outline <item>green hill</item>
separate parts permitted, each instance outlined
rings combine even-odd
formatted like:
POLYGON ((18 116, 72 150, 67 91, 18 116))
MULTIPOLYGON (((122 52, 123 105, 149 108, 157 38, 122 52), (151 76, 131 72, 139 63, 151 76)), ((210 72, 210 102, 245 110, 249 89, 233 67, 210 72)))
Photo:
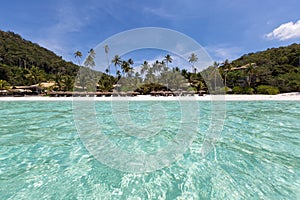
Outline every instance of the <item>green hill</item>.
POLYGON ((79 67, 71 62, 67 62, 57 55, 51 51, 36 44, 31 42, 24 39, 19 35, 9 31, 5 32, 0 30, 0 80, 6 81, 6 84, 11 86, 18 85, 27 85, 36 84, 42 81, 52 80, 57 81, 63 82, 74 78, 79 67))
POLYGON ((227 71, 227 86, 233 88, 235 87, 241 91, 235 93, 252 93, 250 92, 262 93, 259 88, 267 86, 271 87, 274 89, 278 89, 281 93, 286 92, 300 92, 300 44, 293 44, 285 47, 273 48, 258 52, 246 54, 235 60, 230 63, 223 64, 220 68, 224 77, 227 71), (250 89, 250 91, 246 91, 250 89))

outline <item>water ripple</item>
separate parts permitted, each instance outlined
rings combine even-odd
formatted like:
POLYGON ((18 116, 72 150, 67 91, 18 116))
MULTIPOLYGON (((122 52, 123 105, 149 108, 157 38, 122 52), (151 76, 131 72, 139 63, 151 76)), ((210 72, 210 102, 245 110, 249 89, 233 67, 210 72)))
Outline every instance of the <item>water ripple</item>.
MULTIPOLYGON (((296 102, 227 102, 227 114, 221 138, 215 145, 212 151, 203 159, 201 155, 202 143, 210 124, 211 116, 209 102, 198 102, 201 108, 199 113, 200 123, 199 131, 189 150, 184 154, 183 159, 178 161, 171 166, 151 173, 136 174, 132 173, 124 173, 110 168, 98 162, 84 147, 78 135, 73 121, 72 106, 70 102, 2 102, 0 106, 1 123, 0 128, 0 187, 1 199, 173 199, 299 199, 300 195, 300 123, 300 105, 296 102)), ((155 136, 145 141, 122 133, 122 128, 117 127, 110 111, 111 105, 106 102, 97 102, 95 109, 101 130, 110 137, 111 141, 125 149, 131 148, 135 151, 153 152, 158 148, 164 147, 166 143, 174 138, 179 128, 177 121, 181 119, 177 104, 162 103, 165 107, 166 120, 155 136)), ((148 126, 150 107, 157 102, 135 102, 130 105, 131 116, 133 121, 139 126, 148 126)))

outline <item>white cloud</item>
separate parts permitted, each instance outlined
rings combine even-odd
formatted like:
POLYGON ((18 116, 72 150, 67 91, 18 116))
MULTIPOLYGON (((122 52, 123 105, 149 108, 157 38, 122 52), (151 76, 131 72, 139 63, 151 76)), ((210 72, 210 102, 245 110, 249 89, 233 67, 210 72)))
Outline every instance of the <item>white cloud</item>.
POLYGON ((146 13, 149 13, 153 15, 157 15, 156 16, 168 19, 176 19, 177 17, 177 16, 173 14, 162 8, 151 8, 147 7, 146 9, 145 7, 143 11, 146 13))
POLYGON ((296 23, 290 22, 286 23, 281 25, 275 29, 270 33, 266 34, 266 37, 270 39, 278 39, 282 41, 285 40, 296 38, 300 38, 300 21, 299 19, 296 23))

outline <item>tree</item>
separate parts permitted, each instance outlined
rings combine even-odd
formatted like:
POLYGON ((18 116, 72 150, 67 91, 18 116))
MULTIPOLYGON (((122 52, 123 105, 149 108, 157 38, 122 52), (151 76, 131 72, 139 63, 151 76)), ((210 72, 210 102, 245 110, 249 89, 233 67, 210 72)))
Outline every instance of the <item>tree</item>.
POLYGON ((122 62, 121 57, 119 55, 115 55, 113 59, 112 60, 113 65, 114 63, 116 74, 117 77, 118 75, 117 73, 118 69, 117 71, 117 66, 121 66, 122 62))
POLYGON ((0 88, 1 90, 4 89, 9 85, 7 81, 3 80, 0 80, 0 88))
POLYGON ((213 64, 214 70, 213 69, 214 81, 214 91, 216 91, 217 87, 217 77, 218 71, 219 63, 215 61, 213 64))
POLYGON ((156 73, 160 73, 160 72, 162 68, 163 64, 157 60, 153 63, 153 72, 156 73))
POLYGON ((167 68, 168 67, 168 63, 172 63, 172 59, 173 60, 171 56, 168 54, 166 55, 164 60, 165 60, 167 64, 167 68))
POLYGON ((40 82, 45 80, 45 75, 44 71, 40 70, 38 67, 34 66, 29 69, 26 69, 27 73, 25 76, 30 82, 31 84, 35 84, 40 83, 40 82))
POLYGON ((194 65, 198 60, 198 58, 196 54, 194 53, 192 53, 188 59, 189 59, 189 61, 192 65, 192 72, 196 73, 196 69, 194 65))
POLYGON ((127 59, 129 60, 127 61, 129 65, 129 67, 126 72, 128 74, 126 75, 132 76, 133 71, 133 67, 132 66, 134 63, 133 59, 129 58, 131 59, 127 59))
POLYGON ((130 66, 132 66, 134 63, 133 59, 129 58, 131 59, 127 59, 129 60, 127 61, 130 66))
POLYGON ((107 64, 108 74, 110 74, 110 69, 109 56, 109 51, 110 49, 108 45, 105 45, 104 48, 107 60, 107 64))
POLYGON ((201 81, 200 80, 196 82, 198 83, 195 84, 195 86, 197 90, 198 91, 203 90, 205 88, 205 84, 201 81))
POLYGON ((77 62, 80 67, 81 63, 82 53, 79 51, 77 51, 73 54, 75 55, 75 59, 77 59, 77 62))
POLYGON ((84 66, 92 68, 95 66, 95 61, 94 61, 96 54, 94 50, 92 49, 90 49, 89 53, 88 51, 88 56, 85 61, 84 64, 84 66))
POLYGON ((121 76, 121 74, 120 70, 117 70, 116 75, 117 80, 120 80, 121 76))
POLYGON ((251 85, 253 74, 255 69, 254 68, 254 64, 253 63, 249 63, 249 65, 246 70, 247 78, 247 82, 249 87, 251 87, 251 85))
POLYGON ((74 77, 68 76, 66 75, 62 77, 61 82, 62 80, 63 90, 65 91, 69 91, 73 90, 74 84, 75 82, 74 77))
POLYGON ((126 74, 128 77, 128 73, 132 71, 132 69, 131 65, 135 64, 134 63, 132 59, 131 58, 127 61, 122 61, 121 67, 122 69, 123 74, 126 74))
POLYGON ((141 74, 144 75, 146 71, 147 72, 148 71, 150 66, 149 65, 147 61, 144 61, 144 62, 141 68, 141 74))
POLYGON ((231 70, 232 67, 231 62, 230 64, 227 58, 224 62, 223 68, 224 66, 224 70, 225 74, 224 72, 224 77, 225 91, 226 93, 227 81, 227 75, 231 70))
POLYGON ((98 89, 100 89, 102 91, 112 91, 114 87, 113 86, 115 82, 115 78, 109 75, 105 74, 103 74, 99 80, 98 83, 98 89))
POLYGON ((189 74, 187 70, 186 69, 182 69, 181 72, 182 76, 186 78, 187 79, 189 79, 189 74))

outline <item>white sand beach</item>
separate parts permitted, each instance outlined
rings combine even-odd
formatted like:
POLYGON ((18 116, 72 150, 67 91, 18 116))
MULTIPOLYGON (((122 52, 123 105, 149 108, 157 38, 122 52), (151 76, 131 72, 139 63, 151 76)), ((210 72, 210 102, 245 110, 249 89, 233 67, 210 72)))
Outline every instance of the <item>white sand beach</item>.
POLYGON ((171 96, 165 97, 167 96, 160 96, 140 95, 133 97, 73 97, 58 97, 36 96, 12 97, 0 97, 0 101, 69 101, 78 100, 82 99, 82 100, 86 99, 98 101, 126 100, 131 101, 175 101, 186 100, 209 101, 271 101, 269 100, 278 101, 300 101, 300 92, 296 93, 289 93, 274 95, 216 95, 194 96, 185 96, 179 97, 171 96))

